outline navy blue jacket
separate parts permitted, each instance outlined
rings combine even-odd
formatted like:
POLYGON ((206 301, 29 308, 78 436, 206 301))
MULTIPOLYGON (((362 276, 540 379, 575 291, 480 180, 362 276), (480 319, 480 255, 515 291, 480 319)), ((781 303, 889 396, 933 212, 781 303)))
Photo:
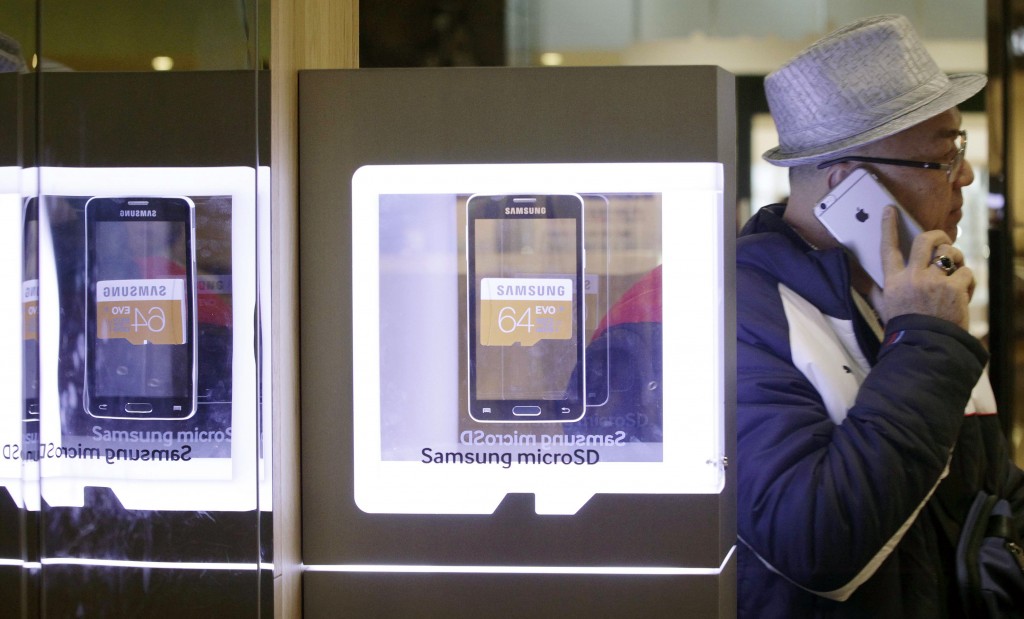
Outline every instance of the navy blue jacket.
POLYGON ((1011 464, 984 371, 988 355, 975 337, 950 322, 922 315, 898 316, 882 327, 851 288, 847 257, 841 249, 815 250, 782 221, 783 206, 764 208, 745 226, 737 243, 737 287, 738 575, 740 617, 962 617, 956 591, 954 549, 965 514, 979 488, 1012 496, 1018 527, 1024 526, 1024 484, 1020 470, 1011 464))

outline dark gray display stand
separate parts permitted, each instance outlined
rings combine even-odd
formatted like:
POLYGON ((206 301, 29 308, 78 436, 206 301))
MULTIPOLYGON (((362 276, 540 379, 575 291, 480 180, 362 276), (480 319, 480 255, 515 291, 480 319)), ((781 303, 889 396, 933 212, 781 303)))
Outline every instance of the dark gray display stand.
MULTIPOLYGON (((304 605, 307 616, 604 616, 727 617, 735 615, 735 558, 728 559, 735 543, 735 470, 728 468, 724 491, 718 495, 595 495, 576 516, 542 516, 535 514, 532 495, 509 494, 493 515, 404 515, 363 513, 353 501, 352 320, 352 286, 351 209, 353 171, 367 164, 722 162, 725 172, 726 299, 731 299, 735 187, 736 131, 734 77, 715 67, 557 69, 449 69, 310 71, 300 74, 300 262, 303 563, 318 569, 304 574, 304 605), (364 566, 554 566, 583 568, 574 574, 383 571, 353 567, 364 566), (605 566, 690 569, 664 573, 604 574, 592 571, 605 566)), ((725 339, 726 455, 734 455, 734 335, 732 303, 726 303, 725 339)), ((666 231, 665 243, 686 243, 685 234, 708 235, 714 230, 666 231)))

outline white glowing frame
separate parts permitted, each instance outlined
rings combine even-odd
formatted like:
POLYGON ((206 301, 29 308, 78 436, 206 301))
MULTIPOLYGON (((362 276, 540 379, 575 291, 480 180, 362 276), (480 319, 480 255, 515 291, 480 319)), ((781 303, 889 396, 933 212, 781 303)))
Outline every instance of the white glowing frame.
POLYGON ((625 163, 617 164, 514 164, 363 166, 353 175, 352 228, 354 467, 355 502, 367 513, 491 514, 507 493, 534 493, 537 514, 574 514, 596 494, 719 494, 724 487, 724 285, 723 166, 717 163, 625 163), (418 461, 382 461, 380 412, 379 199, 386 194, 569 193, 661 193, 663 246, 663 457, 661 462, 605 462, 584 466, 527 466, 423 464, 418 461))
MULTIPOLYGON (((83 506, 85 486, 109 487, 127 509, 233 511, 270 508, 271 461, 269 343, 269 170, 244 167, 209 168, 39 168, 41 196, 148 195, 228 195, 232 197, 233 388, 231 458, 195 458, 186 462, 118 462, 108 465, 105 460, 69 459, 44 459, 40 460, 41 495, 52 506, 83 506), (257 369, 252 347, 254 339, 253 315, 258 293, 263 313, 264 370, 263 397, 268 409, 260 410, 255 382, 257 369), (258 415, 263 415, 263 436, 258 436, 258 415), (257 228, 260 235, 260 253, 257 257, 257 228), (257 461, 258 442, 263 453, 257 461), (260 280, 257 286, 257 260, 260 280)), ((40 443, 62 445, 57 372, 59 309, 56 268, 46 210, 40 207, 40 443)))
POLYGON ((0 233, 4 234, 0 242, 0 350, 8 352, 9 356, 0 375, 0 393, 3 397, 0 409, 0 487, 6 487, 18 507, 33 504, 32 493, 23 478, 32 475, 31 467, 23 467, 22 460, 14 458, 14 449, 22 443, 22 324, 21 280, 22 276, 22 242, 23 195, 30 195, 26 190, 34 188, 34 170, 26 171, 19 167, 0 167, 0 233))

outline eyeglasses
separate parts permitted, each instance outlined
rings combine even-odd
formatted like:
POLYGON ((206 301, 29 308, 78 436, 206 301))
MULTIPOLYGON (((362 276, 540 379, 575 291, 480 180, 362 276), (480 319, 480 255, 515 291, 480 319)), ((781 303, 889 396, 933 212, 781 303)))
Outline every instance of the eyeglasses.
POLYGON ((921 161, 860 156, 852 155, 826 161, 817 165, 817 169, 822 169, 838 164, 848 162, 858 162, 900 166, 927 169, 942 170, 946 172, 947 180, 951 183, 958 177, 963 163, 967 144, 967 130, 959 130, 958 135, 959 142, 955 156, 947 163, 925 162, 921 161))

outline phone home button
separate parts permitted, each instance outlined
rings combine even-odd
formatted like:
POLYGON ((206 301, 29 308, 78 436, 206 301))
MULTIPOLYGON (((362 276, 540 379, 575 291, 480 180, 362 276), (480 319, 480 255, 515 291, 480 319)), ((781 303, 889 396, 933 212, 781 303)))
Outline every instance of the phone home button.
POLYGON ((533 405, 522 405, 518 406, 513 406, 512 412, 514 416, 539 416, 541 413, 541 407, 533 405))
POLYGON ((125 412, 129 413, 142 414, 151 413, 153 410, 153 405, 150 403, 126 403, 124 407, 125 412))

